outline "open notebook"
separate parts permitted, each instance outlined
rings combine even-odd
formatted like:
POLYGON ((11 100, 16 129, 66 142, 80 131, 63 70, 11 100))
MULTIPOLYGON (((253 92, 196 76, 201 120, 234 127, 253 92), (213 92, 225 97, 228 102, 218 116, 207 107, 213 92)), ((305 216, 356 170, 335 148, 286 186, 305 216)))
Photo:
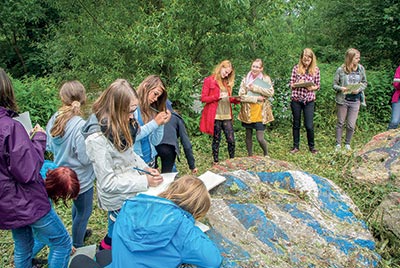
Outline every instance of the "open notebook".
POLYGON ((14 117, 15 120, 20 122, 24 127, 28 134, 33 128, 29 112, 27 112, 29 111, 25 112, 18 115, 20 116, 14 117))

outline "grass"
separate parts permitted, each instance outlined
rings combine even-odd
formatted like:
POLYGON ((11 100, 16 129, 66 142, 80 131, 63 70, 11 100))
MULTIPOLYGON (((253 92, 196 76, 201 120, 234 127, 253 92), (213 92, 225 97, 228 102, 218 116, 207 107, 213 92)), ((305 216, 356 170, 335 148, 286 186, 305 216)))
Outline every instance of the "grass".
MULTIPOLYGON (((334 153, 334 127, 328 128, 316 125, 315 134, 315 144, 320 153, 313 155, 308 151, 305 133, 302 129, 300 152, 293 155, 289 153, 292 143, 291 126, 273 126, 266 130, 266 136, 270 157, 276 159, 294 163, 300 169, 332 180, 347 193, 361 210, 363 219, 367 222, 369 217, 384 196, 390 192, 399 190, 390 185, 369 185, 352 180, 350 176, 351 167, 355 164, 355 153, 376 134, 384 131, 387 125, 375 124, 367 130, 358 128, 353 138, 352 145, 354 150, 350 152, 334 153)), ((391 233, 379 226, 374 225, 369 228, 374 235, 377 243, 377 251, 382 257, 380 267, 387 268, 400 268, 400 241, 391 233)), ((199 174, 203 173, 212 166, 211 147, 211 136, 201 135, 191 139, 199 174)), ((87 244, 97 244, 105 234, 107 226, 105 212, 98 208, 95 199, 93 213, 90 219, 89 225, 93 230, 93 235, 88 239, 87 244)), ((0 268, 13 267, 13 240, 9 231, 0 231, 0 268)), ((244 140, 245 130, 239 126, 235 124, 236 152, 236 157, 247 157, 244 140)), ((70 232, 71 229, 71 208, 65 208, 61 203, 55 208, 70 232)), ((182 152, 181 161, 176 164, 181 174, 190 173, 182 152)), ((223 138, 221 143, 220 154, 220 162, 228 158, 225 139, 223 138)), ((254 139, 254 155, 262 155, 261 149, 254 139)), ((48 252, 44 251, 40 255, 44 258, 48 252)))

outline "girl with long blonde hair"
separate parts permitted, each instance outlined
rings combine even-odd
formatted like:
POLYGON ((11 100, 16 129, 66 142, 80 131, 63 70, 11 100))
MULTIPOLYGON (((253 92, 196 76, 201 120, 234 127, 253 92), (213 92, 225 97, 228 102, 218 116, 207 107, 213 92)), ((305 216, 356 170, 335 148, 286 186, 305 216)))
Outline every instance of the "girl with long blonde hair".
POLYGON ((78 80, 64 82, 61 87, 59 94, 61 99, 62 105, 49 121, 46 128, 47 134, 47 150, 53 153, 54 158, 53 161, 58 166, 65 166, 70 168, 76 172, 80 183, 80 191, 78 197, 73 199, 72 212, 72 234, 73 246, 76 248, 83 247, 85 238, 91 234, 91 230, 87 228, 89 219, 91 215, 93 207, 93 187, 95 176, 93 167, 86 153, 85 142, 82 134, 81 129, 86 122, 82 117, 82 107, 86 101, 86 91, 84 86, 78 80))
POLYGON ((365 69, 360 63, 360 52, 354 48, 350 48, 346 51, 344 62, 336 71, 333 81, 333 88, 336 93, 337 122, 336 129, 336 146, 335 150, 341 150, 343 128, 346 121, 345 148, 347 150, 352 150, 350 145, 353 134, 354 134, 360 106, 364 101, 364 91, 367 86, 367 82, 365 69))
POLYGON ((314 137, 314 124, 313 124, 315 105, 316 93, 320 88, 320 72, 317 66, 317 60, 313 51, 309 47, 302 50, 298 64, 293 67, 290 81, 291 95, 291 107, 293 118, 292 126, 293 140, 293 146, 290 152, 295 153, 299 152, 300 140, 301 114, 303 112, 304 116, 304 123, 307 134, 308 148, 311 153, 314 154, 318 152, 315 148, 314 137))
POLYGON ((228 146, 228 153, 230 158, 235 157, 235 142, 233 126, 232 103, 236 104, 240 102, 240 97, 232 97, 232 92, 234 84, 235 75, 235 71, 232 64, 229 60, 224 60, 217 65, 211 75, 204 79, 201 96, 201 100, 205 105, 202 112, 200 122, 200 131, 210 135, 213 137, 212 146, 213 164, 217 164, 219 161, 219 150, 222 132, 224 132, 228 146))
POLYGON ((107 234, 100 244, 100 249, 111 249, 113 228, 115 222, 124 201, 129 198, 135 196, 138 192, 145 191, 150 186, 157 186, 162 182, 162 178, 157 170, 149 167, 133 150, 133 146, 135 142, 136 135, 142 131, 134 117, 134 113, 138 107, 139 102, 137 94, 128 81, 124 79, 117 79, 108 87, 94 103, 92 109, 93 113, 89 118, 82 130, 85 137, 85 141, 87 153, 93 165, 97 180, 97 194, 100 207, 108 212, 108 230, 107 234))

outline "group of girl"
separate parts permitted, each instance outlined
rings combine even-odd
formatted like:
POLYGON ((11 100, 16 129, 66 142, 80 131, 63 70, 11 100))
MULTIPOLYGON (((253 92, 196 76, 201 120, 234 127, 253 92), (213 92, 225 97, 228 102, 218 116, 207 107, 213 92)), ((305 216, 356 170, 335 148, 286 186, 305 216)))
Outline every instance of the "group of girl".
MULTIPOLYGON (((267 144, 264 135, 266 124, 274 120, 269 97, 273 96, 274 92, 273 84, 270 77, 263 72, 264 67, 261 59, 256 59, 251 64, 251 70, 243 79, 240 85, 238 97, 232 94, 235 76, 235 71, 230 61, 226 60, 217 65, 212 74, 204 80, 201 96, 201 101, 205 104, 200 121, 200 131, 212 136, 212 153, 214 164, 219 162, 219 149, 222 131, 224 132, 226 138, 229 157, 233 158, 235 154, 235 142, 233 126, 233 117, 231 103, 242 105, 238 117, 246 131, 245 142, 248 156, 253 156, 253 130, 256 130, 256 138, 263 152, 264 157, 268 155, 267 144)), ((306 131, 309 151, 314 155, 319 151, 315 148, 314 133, 314 117, 316 93, 320 88, 320 72, 314 52, 309 48, 305 48, 302 52, 298 63, 293 67, 289 85, 291 92, 291 101, 293 146, 289 153, 296 153, 300 151, 300 132, 302 113, 306 131)), ((340 150, 342 142, 342 134, 344 125, 347 121, 346 129, 345 148, 351 150, 350 143, 355 130, 355 126, 360 106, 365 100, 364 91, 367 86, 366 76, 364 67, 360 64, 360 52, 353 48, 346 50, 344 63, 337 69, 333 81, 333 88, 336 93, 337 120, 336 131, 336 149, 340 150)))
MULTIPOLYGON (((213 243, 194 225, 194 220, 204 216, 210 205, 210 198, 207 190, 202 181, 195 177, 185 176, 175 181, 166 192, 155 198, 143 196, 135 197, 138 192, 146 191, 149 186, 158 186, 163 180, 158 170, 154 166, 156 152, 155 147, 162 140, 164 133, 163 127, 171 119, 171 112, 165 108, 167 95, 164 85, 158 76, 149 76, 139 86, 136 92, 127 80, 118 79, 111 84, 92 105, 92 113, 86 122, 81 115, 81 107, 86 101, 85 89, 79 81, 70 81, 63 84, 60 90, 62 106, 51 118, 45 130, 38 125, 29 134, 13 117, 17 115, 17 107, 11 81, 3 69, 0 69, 0 145, 2 154, 0 160, 0 229, 11 229, 15 243, 14 250, 15 267, 32 267, 32 259, 34 255, 34 239, 49 246, 48 267, 67 267, 73 248, 83 246, 87 230, 88 220, 92 212, 93 184, 96 177, 97 194, 99 206, 108 212, 108 233, 101 242, 100 249, 112 249, 112 238, 118 236, 116 250, 112 252, 113 261, 110 267, 126 267, 127 263, 139 268, 149 260, 157 265, 152 267, 164 267, 165 263, 170 263, 172 267, 184 262, 211 267, 218 267, 221 261, 220 253, 213 243), (72 189, 64 189, 61 181, 53 187, 64 193, 61 200, 73 199, 72 216, 72 244, 69 234, 48 199, 52 195, 46 191, 45 183, 40 175, 46 148, 53 153, 56 166, 68 167, 79 180, 78 192, 71 193, 72 189), (154 233, 153 228, 144 229, 151 219, 156 226, 160 217, 167 222, 173 222, 177 227, 174 233, 163 231, 166 242, 161 245, 157 237, 145 241, 133 239, 135 231, 141 235, 154 233), (159 256, 154 248, 167 249, 176 257, 167 260, 159 256), (142 215, 138 214, 140 210, 131 210, 128 200, 143 205, 142 215), (151 245, 146 252, 140 250, 132 252, 133 244, 141 248, 147 244, 151 245), (125 220, 117 221, 119 217, 133 220, 131 229, 127 230, 125 220), (182 245, 192 244, 196 249, 204 249, 196 251, 186 246, 184 251, 182 245), (157 208, 158 213, 150 213, 147 206, 157 208), (130 256, 126 254, 120 256, 121 252, 131 252, 130 256), (124 202, 127 208, 121 211, 124 202), (162 212, 169 212, 162 217, 162 212)), ((68 176, 72 180, 74 176, 68 176)))

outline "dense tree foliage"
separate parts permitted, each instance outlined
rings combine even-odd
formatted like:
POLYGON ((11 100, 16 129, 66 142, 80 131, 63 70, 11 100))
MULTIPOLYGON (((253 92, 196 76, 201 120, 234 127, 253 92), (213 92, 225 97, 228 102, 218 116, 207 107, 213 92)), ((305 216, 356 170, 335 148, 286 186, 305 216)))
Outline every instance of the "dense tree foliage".
MULTIPOLYGON (((378 115, 377 111, 389 112, 385 99, 390 91, 390 77, 399 59, 399 2, 392 0, 374 0, 366 1, 344 0, 327 1, 319 0, 232 0, 221 1, 173 0, 130 1, 126 0, 99 0, 25 0, 19 1, 5 0, 0 7, 0 46, 3 52, 0 56, 0 64, 16 78, 27 76, 49 76, 57 81, 68 79, 80 79, 90 90, 102 89, 118 77, 128 78, 136 87, 145 76, 158 73, 166 80, 170 99, 174 101, 174 106, 184 112, 191 130, 196 128, 198 116, 189 105, 200 92, 202 79, 211 72, 214 65, 225 58, 232 60, 236 70, 237 85, 249 69, 250 61, 257 57, 264 59, 266 72, 270 74, 275 84, 274 109, 279 120, 290 116, 288 109, 288 81, 292 67, 297 61, 302 48, 311 47, 316 52, 319 62, 331 64, 336 67, 342 62, 345 50, 349 47, 357 47, 362 53, 362 62, 368 70, 378 70, 377 80, 371 80, 375 95, 370 99, 374 102, 369 111, 378 115)), ((334 68, 327 68, 320 99, 320 106, 329 109, 332 99, 331 84, 334 68)))

